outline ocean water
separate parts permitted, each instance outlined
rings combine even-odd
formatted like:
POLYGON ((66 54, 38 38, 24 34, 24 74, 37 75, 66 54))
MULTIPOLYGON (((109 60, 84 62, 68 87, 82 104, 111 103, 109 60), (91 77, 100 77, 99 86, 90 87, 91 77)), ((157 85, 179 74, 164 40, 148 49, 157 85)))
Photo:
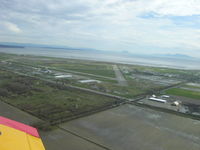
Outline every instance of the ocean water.
POLYGON ((200 59, 184 58, 180 58, 174 59, 176 58, 156 57, 152 56, 134 55, 129 54, 125 53, 104 52, 100 51, 74 50, 54 49, 42 48, 0 48, 0 52, 15 54, 32 55, 38 56, 42 56, 66 58, 77 59, 90 60, 101 61, 118 63, 129 64, 134 64, 147 66, 166 67, 170 68, 187 69, 192 70, 192 69, 196 70, 200 70, 200 59))

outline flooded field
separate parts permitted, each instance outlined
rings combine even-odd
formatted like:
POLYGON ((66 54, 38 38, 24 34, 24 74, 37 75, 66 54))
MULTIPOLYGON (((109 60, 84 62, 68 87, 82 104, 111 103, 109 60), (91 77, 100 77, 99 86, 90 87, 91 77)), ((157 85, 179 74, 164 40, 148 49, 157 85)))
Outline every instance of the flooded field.
POLYGON ((200 150, 200 121, 198 121, 169 114, 152 110, 142 108, 131 105, 126 105, 110 110, 79 119, 61 125, 62 129, 63 128, 71 131, 103 145, 111 149, 116 150, 129 150, 133 149, 142 150, 167 150, 171 149, 184 150, 200 150))

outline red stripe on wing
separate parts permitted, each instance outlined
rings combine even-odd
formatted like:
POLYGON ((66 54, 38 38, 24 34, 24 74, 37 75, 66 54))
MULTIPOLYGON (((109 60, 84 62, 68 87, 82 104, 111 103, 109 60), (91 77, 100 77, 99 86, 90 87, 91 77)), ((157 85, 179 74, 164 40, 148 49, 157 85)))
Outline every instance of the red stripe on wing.
POLYGON ((16 121, 12 120, 9 119, 4 117, 0 116, 0 124, 11 127, 18 130, 22 131, 33 136, 40 138, 40 137, 36 128, 32 127, 16 121))

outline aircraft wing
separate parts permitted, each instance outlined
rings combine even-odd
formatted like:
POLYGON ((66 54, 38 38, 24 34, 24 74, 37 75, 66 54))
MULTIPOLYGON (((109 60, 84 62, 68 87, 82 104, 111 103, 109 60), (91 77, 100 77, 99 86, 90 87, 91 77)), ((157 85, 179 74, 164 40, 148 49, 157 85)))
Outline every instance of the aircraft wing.
POLYGON ((41 139, 38 133, 37 129, 19 122, 14 121, 7 118, 3 117, 0 116, 0 150, 45 150, 41 139))

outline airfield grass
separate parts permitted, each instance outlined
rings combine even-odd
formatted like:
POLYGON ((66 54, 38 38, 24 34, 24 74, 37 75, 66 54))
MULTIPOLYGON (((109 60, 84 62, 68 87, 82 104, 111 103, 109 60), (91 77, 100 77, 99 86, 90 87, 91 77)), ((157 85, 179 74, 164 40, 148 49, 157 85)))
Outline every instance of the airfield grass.
MULTIPOLYGON (((112 83, 118 83, 118 82, 114 77, 113 79, 105 78, 103 78, 107 76, 104 76, 100 77, 102 76, 94 76, 96 75, 89 73, 91 74, 85 75, 81 74, 84 72, 75 72, 77 73, 71 72, 73 73, 71 74, 78 75, 85 77, 91 77, 89 78, 93 79, 105 82, 112 83)), ((64 72, 68 73, 71 73, 70 71, 56 68, 54 67, 55 68, 51 68, 49 69, 62 72, 66 73, 64 72)))
POLYGON ((189 98, 196 99, 200 100, 200 92, 199 92, 188 90, 177 88, 171 88, 173 89, 168 89, 170 90, 165 91, 167 95, 168 94, 173 95, 186 97, 189 98))
POLYGON ((53 67, 63 69, 75 71, 80 72, 87 73, 91 74, 104 76, 108 77, 112 77, 114 78, 115 76, 112 66, 107 64, 89 63, 66 63, 64 64, 52 64, 51 67, 53 67))
POLYGON ((68 70, 85 73, 96 75, 98 75, 108 77, 115 78, 115 74, 113 70, 112 64, 108 63, 92 61, 85 60, 67 59, 54 58, 42 57, 35 57, 32 56, 28 57, 22 57, 20 60, 20 62, 27 64, 35 65, 36 66, 40 65, 52 68, 60 69, 68 71, 66 70, 68 70))
MULTIPOLYGON (((25 65, 25 62, 21 63, 23 62, 16 60, 15 61, 11 61, 12 63, 12 68, 10 65, 9 68, 6 69, 9 69, 19 71, 20 69, 20 72, 27 73, 25 74, 29 73, 33 75, 32 72, 34 71, 33 68, 33 67, 43 69, 44 67, 39 66, 36 64, 31 64, 31 62, 27 63, 27 61, 25 65)), ((102 77, 100 76, 95 76, 95 75, 93 76, 92 74, 86 75, 84 74, 83 76, 82 72, 75 72, 77 73, 72 72, 72 74, 77 75, 79 75, 85 77, 91 77, 91 79, 99 80, 102 81, 112 83, 117 83, 117 81, 114 77, 113 79, 107 78, 103 76, 102 77)), ((51 69, 49 70, 56 71, 64 73, 71 73, 70 71, 61 69, 54 67, 53 68, 49 67, 47 68, 51 69)), ((40 74, 42 78, 43 77, 46 78, 47 76, 47 74, 44 75, 40 74)), ((52 76, 52 79, 56 78, 53 76, 55 75, 49 75, 52 76)), ((5 63, 3 66, 2 64, 2 66, 6 67, 5 63)))
POLYGON ((117 83, 117 80, 115 80, 115 73, 113 70, 112 64, 108 63, 91 61, 83 60, 79 60, 58 58, 54 58, 35 56, 16 56, 12 58, 14 58, 14 61, 10 61, 12 62, 20 67, 25 67, 23 66, 31 67, 42 68, 46 67, 50 69, 51 70, 62 72, 71 73, 77 75, 90 77, 93 79, 94 79, 111 83, 117 83))
POLYGON ((119 100, 113 98, 95 94, 79 90, 77 90, 46 82, 33 78, 28 77, 15 74, 4 70, 0 70, 0 100, 10 104, 19 108, 24 111, 28 112, 36 116, 41 119, 52 123, 57 122, 60 120, 67 120, 67 118, 71 118, 82 113, 96 110, 116 104, 119 100))

